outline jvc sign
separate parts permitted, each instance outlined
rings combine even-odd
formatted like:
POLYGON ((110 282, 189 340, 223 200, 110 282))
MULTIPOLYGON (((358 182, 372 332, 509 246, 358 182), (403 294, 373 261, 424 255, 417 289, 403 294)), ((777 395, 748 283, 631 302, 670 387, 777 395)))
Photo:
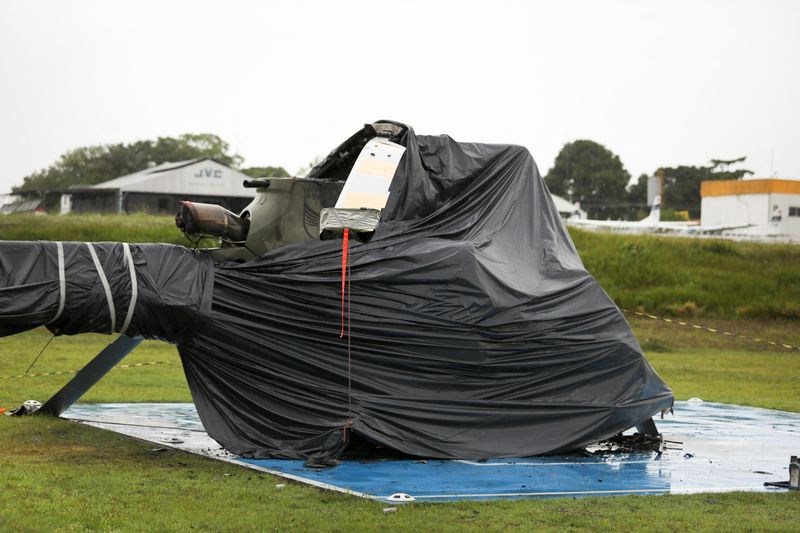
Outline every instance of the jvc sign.
POLYGON ((212 178, 219 179, 223 178, 221 169, 206 168, 202 168, 197 170, 199 171, 193 177, 200 178, 212 178))

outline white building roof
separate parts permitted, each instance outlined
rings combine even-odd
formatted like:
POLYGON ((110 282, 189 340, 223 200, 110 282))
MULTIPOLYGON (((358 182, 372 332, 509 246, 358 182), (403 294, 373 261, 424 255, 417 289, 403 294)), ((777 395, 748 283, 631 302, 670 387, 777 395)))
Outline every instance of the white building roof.
POLYGON ((561 197, 551 193, 551 197, 555 205, 557 210, 560 214, 569 216, 576 215, 580 218, 585 218, 585 213, 575 204, 561 197))
POLYGON ((252 189, 245 189, 241 184, 248 176, 211 158, 198 158, 179 162, 168 162, 91 186, 90 189, 112 189, 127 192, 137 192, 171 194, 182 194, 235 197, 251 197, 255 194, 252 189))

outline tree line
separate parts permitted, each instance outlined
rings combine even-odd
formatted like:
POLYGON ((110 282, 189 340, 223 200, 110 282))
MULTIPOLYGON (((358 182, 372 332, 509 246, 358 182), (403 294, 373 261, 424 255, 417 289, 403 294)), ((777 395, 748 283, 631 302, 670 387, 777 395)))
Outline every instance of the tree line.
POLYGON ((24 177, 21 185, 12 188, 12 193, 16 194, 35 191, 64 190, 74 185, 92 185, 142 170, 152 165, 208 157, 235 168, 252 177, 285 177, 290 175, 283 167, 251 167, 239 168, 244 161, 240 155, 231 153, 229 144, 217 135, 206 133, 194 134, 188 133, 175 137, 159 137, 154 140, 144 140, 126 144, 122 143, 89 146, 73 149, 61 155, 56 162, 44 169, 24 177))
MULTIPOLYGON (((154 140, 80 147, 62 154, 59 159, 47 168, 24 177, 22 184, 12 189, 13 193, 40 191, 65 190, 74 185, 92 185, 145 169, 150 165, 207 157, 231 166, 252 177, 284 177, 290 174, 282 167, 241 167, 244 161, 240 155, 231 153, 230 145, 217 135, 206 133, 194 134, 188 133, 175 137, 159 137, 154 140)), ((550 191, 573 202, 578 202, 591 218, 607 219, 640 218, 646 214, 647 176, 643 174, 634 182, 617 155, 599 143, 589 140, 578 140, 565 144, 544 179, 550 191)), ((707 166, 690 166, 662 167, 655 170, 662 172, 665 180, 663 202, 665 214, 672 210, 688 211, 691 218, 700 217, 700 183, 705 180, 740 179, 753 172, 737 167, 746 160, 742 157, 730 160, 712 159, 707 166)))
MULTIPOLYGON (((648 175, 643 174, 631 184, 631 176, 624 167, 619 157, 604 146, 591 140, 576 140, 565 145, 559 153, 553 166, 544 178, 550 191, 573 202, 579 202, 590 218, 603 219, 634 219, 643 217, 646 213, 648 175)), ((708 180, 740 179, 753 172, 747 169, 733 168, 745 162, 745 156, 730 160, 712 159, 708 166, 691 166, 661 167, 655 170, 664 176, 664 192, 661 204, 669 211, 688 211, 690 218, 700 218, 700 182, 708 180)))

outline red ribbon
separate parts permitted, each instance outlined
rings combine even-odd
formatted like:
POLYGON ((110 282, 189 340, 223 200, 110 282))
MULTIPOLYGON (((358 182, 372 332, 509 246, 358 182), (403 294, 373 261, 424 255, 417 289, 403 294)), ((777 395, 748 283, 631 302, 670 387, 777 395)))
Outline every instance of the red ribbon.
POLYGON ((340 338, 344 337, 345 319, 345 300, 346 282, 348 258, 349 238, 349 229, 345 227, 343 234, 342 261, 342 270, 341 293, 341 329, 340 338))

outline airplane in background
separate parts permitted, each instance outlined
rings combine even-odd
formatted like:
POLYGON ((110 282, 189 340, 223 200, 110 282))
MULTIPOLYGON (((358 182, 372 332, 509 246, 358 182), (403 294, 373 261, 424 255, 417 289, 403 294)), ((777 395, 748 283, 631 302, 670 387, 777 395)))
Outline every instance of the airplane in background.
POLYGON ((636 233, 676 233, 686 235, 717 234, 727 230, 749 227, 751 224, 724 226, 720 225, 714 226, 704 226, 696 222, 666 221, 661 221, 661 196, 656 196, 649 215, 643 219, 636 221, 620 221, 572 218, 568 219, 567 223, 572 226, 593 230, 605 230, 636 233))

